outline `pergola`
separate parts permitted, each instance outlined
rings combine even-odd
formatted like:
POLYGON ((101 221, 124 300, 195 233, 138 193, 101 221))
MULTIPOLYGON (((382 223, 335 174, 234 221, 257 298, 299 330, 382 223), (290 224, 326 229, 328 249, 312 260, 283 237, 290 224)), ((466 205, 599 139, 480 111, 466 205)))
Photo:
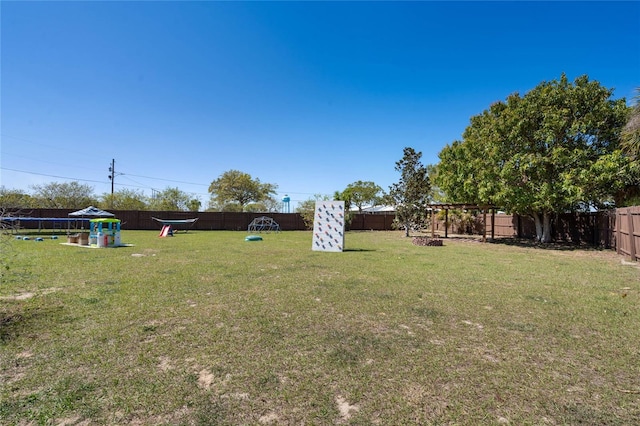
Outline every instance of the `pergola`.
MULTIPOLYGON (((482 242, 486 242, 487 236, 487 211, 491 210, 491 239, 494 239, 495 212, 497 207, 492 205, 486 204, 454 203, 437 203, 427 205, 431 210, 432 216, 436 210, 445 210, 445 238, 448 238, 448 212, 450 209, 469 210, 481 210, 483 214, 483 231, 482 242)), ((432 219, 432 228, 431 237, 435 238, 435 220, 433 215, 432 219)))

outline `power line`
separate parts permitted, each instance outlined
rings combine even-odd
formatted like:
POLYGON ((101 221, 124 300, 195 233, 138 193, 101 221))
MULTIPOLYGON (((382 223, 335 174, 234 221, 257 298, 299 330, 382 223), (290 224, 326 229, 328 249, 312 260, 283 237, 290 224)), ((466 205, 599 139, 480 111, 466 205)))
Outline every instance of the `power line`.
MULTIPOLYGON (((1 170, 11 171, 16 172, 34 175, 63 179, 96 183, 100 183, 103 184, 112 182, 110 177, 109 179, 110 182, 88 179, 79 178, 64 176, 48 174, 30 171, 21 170, 10 168, 4 167, 0 167, 1 170)), ((131 174, 122 173, 118 172, 117 175, 120 176, 133 176, 165 181, 175 182, 179 183, 196 185, 207 186, 203 184, 197 184, 188 182, 171 180, 167 179, 160 178, 156 178, 131 174)), ((142 184, 143 183, 135 182, 143 187, 150 188, 150 186, 142 184)), ((135 185, 117 184, 123 186, 133 186, 135 185)))
POLYGON ((121 173, 124 175, 132 176, 137 177, 156 180, 172 182, 176 183, 180 183, 192 185, 202 186, 206 186, 208 187, 210 185, 200 183, 196 183, 183 181, 160 178, 145 176, 127 173, 121 173))
POLYGON ((81 164, 74 164, 66 163, 58 161, 48 161, 41 158, 37 158, 21 155, 10 153, 3 153, 2 156, 4 157, 8 156, 18 158, 29 160, 31 162, 35 162, 47 164, 53 164, 59 166, 65 166, 72 167, 80 169, 89 170, 95 170, 94 168, 88 167, 81 164))
POLYGON ((4 167, 0 167, 0 169, 10 171, 28 174, 55 178, 71 180, 89 182, 105 184, 107 182, 101 181, 88 179, 74 178, 63 176, 46 174, 42 173, 28 171, 20 170, 4 167))
POLYGON ((37 145, 52 148, 57 148, 58 146, 51 145, 42 143, 27 139, 13 136, 9 135, 5 133, 0 133, 0 134, 3 138, 7 138, 14 139, 19 141, 26 142, 37 145))
MULTIPOLYGON (((126 174, 132 176, 149 179, 163 181, 186 184, 190 185, 207 186, 208 188, 208 184, 196 183, 170 179, 153 177, 131 174, 123 172, 120 172, 116 175, 122 175, 126 174)), ((57 146, 38 142, 31 140, 23 138, 12 136, 5 133, 0 133, 1 137, 9 138, 28 143, 44 147, 53 148, 57 148, 57 146)), ((56 164, 60 164, 42 160, 38 158, 33 158, 15 154, 9 154, 16 157, 27 159, 33 161, 40 161, 45 163, 56 164)), ((29 172, 16 170, 12 170, 24 173, 28 173, 36 175, 48 176, 52 177, 63 178, 63 177, 42 174, 34 172, 29 172)), ((83 179, 79 179, 68 178, 66 179, 79 180, 83 179)), ((93 169, 86 167, 83 168, 88 169, 94 170, 93 169)), ((74 167, 78 167, 75 164, 74 167)), ((10 170, 12 169, 5 169, 10 170)))
MULTIPOLYGON (((1 170, 11 171, 33 175, 49 177, 68 180, 74 181, 78 181, 95 183, 106 184, 107 182, 95 180, 78 178, 74 178, 65 176, 54 175, 35 172, 26 171, 9 168, 4 167, 0 167, 1 170)), ((124 186, 136 188, 141 188, 140 186, 124 184, 117 184, 120 186, 124 186)))
MULTIPOLYGON (((135 180, 130 177, 132 175, 123 174, 121 177, 137 184, 141 188, 150 189, 153 193, 157 193, 162 192, 161 190, 135 180)), ((207 196, 211 195, 209 193, 189 192, 189 194, 200 196, 207 196)), ((118 184, 121 185, 123 184, 118 184)))
MULTIPOLYGON (((167 179, 139 175, 119 172, 118 175, 129 178, 128 179, 138 184, 134 185, 118 183, 117 186, 124 186, 142 189, 146 189, 157 190, 149 185, 145 185, 128 177, 132 176, 155 180, 202 186, 208 186, 207 184, 203 184, 167 179)), ((65 176, 55 175, 9 168, 5 167, 0 167, 1 170, 11 171, 21 173, 69 180, 105 184, 110 184, 110 182, 88 179, 77 178, 65 176)), ((279 193, 301 195, 315 195, 315 193, 307 193, 281 190, 279 193)), ((211 195, 208 193, 197 193, 193 192, 193 194, 204 195, 211 195)), ((301 201, 292 199, 291 201, 301 201)))
MULTIPOLYGON (((208 188, 210 184, 206 184, 191 182, 162 178, 119 172, 117 176, 130 176, 160 181, 179 183, 189 185, 202 186, 208 188)), ((88 182, 99 183, 103 184, 107 182, 101 181, 66 177, 26 171, 0 167, 0 169, 5 170, 48 177, 88 182)), ((0 133, 0 136, 45 147, 53 148, 57 148, 57 145, 51 145, 24 138, 14 136, 4 133, 0 133)), ((287 191, 282 190, 278 193, 289 194, 314 196, 317 193, 310 193, 287 191)), ((156 190, 150 186, 137 182, 140 186, 122 184, 117 184, 120 186, 126 186, 130 187, 156 190)), ((9 154, 19 158, 23 158, 35 161, 40 161, 53 164, 60 164, 58 163, 53 163, 36 158, 31 158, 14 154, 9 154)), ((88 167, 84 167, 80 166, 82 169, 94 170, 88 167)), ((209 195, 209 193, 201 193, 198 195, 209 195)), ((79 167, 78 165, 74 165, 74 167, 79 167)))

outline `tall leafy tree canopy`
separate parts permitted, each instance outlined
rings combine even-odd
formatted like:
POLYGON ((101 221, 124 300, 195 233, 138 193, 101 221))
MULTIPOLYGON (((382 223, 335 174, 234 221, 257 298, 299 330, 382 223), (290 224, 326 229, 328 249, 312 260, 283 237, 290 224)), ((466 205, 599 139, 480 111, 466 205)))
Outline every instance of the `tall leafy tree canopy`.
POLYGON ((630 174, 626 175, 627 185, 625 189, 620 194, 623 199, 624 205, 628 206, 640 204, 640 169, 640 132, 640 88, 637 87, 634 105, 631 109, 628 120, 622 131, 621 144, 621 151, 632 160, 637 167, 630 174))
POLYGON ((0 209, 20 209, 25 208, 34 207, 34 201, 31 196, 20 190, 12 189, 5 188, 4 186, 0 186, 0 209))
POLYGON ((623 129, 622 136, 621 149, 633 159, 640 160, 640 88, 636 89, 635 103, 630 113, 628 121, 623 129))
POLYGON ((189 194, 175 187, 168 187, 164 190, 159 192, 149 201, 149 207, 151 210, 166 211, 189 211, 191 204, 191 198, 189 194))
MULTIPOLYGON (((315 212, 315 205, 317 201, 326 201, 330 200, 329 195, 315 194, 313 198, 310 198, 300 203, 299 204, 296 210, 302 217, 305 224, 308 229, 313 229, 315 212)), ((334 199, 338 199, 337 198, 334 193, 334 199)))
POLYGON ((223 209, 225 205, 234 203, 239 205, 241 212, 248 203, 259 203, 267 200, 276 194, 277 184, 262 183, 259 179, 253 179, 249 174, 236 170, 228 170, 210 184, 208 191, 211 195, 211 205, 223 209))
POLYGON ((415 227, 419 227, 424 223, 427 206, 431 199, 431 187, 427 169, 421 162, 422 152, 416 152, 413 148, 405 147, 402 159, 396 162, 395 168, 401 175, 399 182, 395 183, 390 187, 388 197, 395 206, 396 210, 396 219, 404 227, 406 236, 408 237, 410 229, 415 227))
POLYGON ((382 188, 373 182, 371 181, 363 181, 359 180, 348 185, 341 193, 337 193, 339 199, 344 201, 349 204, 349 206, 353 205, 357 207, 359 212, 362 212, 363 207, 368 206, 374 206, 379 204, 384 194, 382 188))
POLYGON ((200 211, 202 204, 202 202, 197 198, 193 198, 188 201, 188 202, 186 206, 188 211, 196 212, 200 211))
POLYGON ((563 73, 559 80, 543 82, 522 97, 516 93, 508 97, 505 102, 497 102, 481 114, 473 117, 461 140, 448 145, 440 152, 436 183, 446 194, 449 202, 485 203, 498 205, 516 213, 530 215, 535 219, 538 241, 549 242, 551 238, 550 229, 552 214, 588 206, 599 206, 614 201, 637 172, 637 166, 620 149, 620 135, 628 113, 624 99, 611 100, 612 91, 603 87, 596 81, 590 81, 587 76, 581 76, 571 84, 563 73))
POLYGON ((98 204, 96 197, 93 194, 93 187, 74 181, 67 183, 61 183, 55 182, 32 186, 33 192, 32 198, 34 201, 34 207, 41 208, 57 208, 78 209, 98 204))
POLYGON ((113 194, 107 193, 102 195, 99 207, 106 209, 127 210, 146 210, 148 206, 147 203, 147 198, 142 192, 125 188, 114 192, 113 194))

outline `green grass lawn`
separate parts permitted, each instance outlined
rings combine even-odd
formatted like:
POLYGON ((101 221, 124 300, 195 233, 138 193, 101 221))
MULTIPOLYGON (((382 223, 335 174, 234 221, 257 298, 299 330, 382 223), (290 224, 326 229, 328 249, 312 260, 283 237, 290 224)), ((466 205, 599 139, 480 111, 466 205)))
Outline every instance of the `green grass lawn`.
POLYGON ((121 238, 133 247, 91 249, 61 245, 62 240, 28 241, 12 240, 2 254, 12 265, 0 284, 0 424, 275 425, 403 425, 407 424, 618 425, 640 424, 640 270, 609 251, 540 248, 446 240, 444 247, 417 247, 400 232, 352 232, 346 234, 344 254, 312 252, 310 232, 263 233, 264 242, 244 242, 245 233, 193 231, 159 239, 157 232, 124 230, 121 238))

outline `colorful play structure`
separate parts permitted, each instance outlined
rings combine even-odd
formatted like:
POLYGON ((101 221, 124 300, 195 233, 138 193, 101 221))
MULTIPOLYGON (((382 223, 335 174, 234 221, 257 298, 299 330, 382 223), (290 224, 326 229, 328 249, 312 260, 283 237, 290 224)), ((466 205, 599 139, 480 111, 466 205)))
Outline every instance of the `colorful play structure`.
POLYGON ((119 219, 107 218, 100 218, 96 219, 91 219, 90 221, 89 245, 93 247, 103 248, 110 247, 117 247, 121 245, 121 241, 120 232, 121 222, 119 219))
POLYGON ((345 202, 336 200, 334 201, 316 201, 315 209, 313 233, 312 246, 312 250, 316 251, 333 252, 342 252, 344 245, 345 219, 345 202))
POLYGON ((159 235, 159 237, 162 237, 173 236, 173 232, 172 227, 171 225, 163 225, 161 231, 159 235))
MULTIPOLYGON (((69 213, 67 218, 43 217, 6 216, 1 218, 2 222, 15 233, 21 228, 21 222, 28 223, 38 222, 38 232, 49 228, 44 225, 50 222, 53 232, 66 226, 67 238, 67 244, 98 248, 123 246, 120 235, 121 221, 114 218, 114 214, 92 206, 84 209, 69 213), (89 232, 85 231, 87 221, 89 225, 89 232)), ((27 237, 17 236, 16 239, 31 240, 27 237)), ((34 240, 43 242, 43 238, 39 237, 34 240)), ((25 228, 33 228, 33 226, 25 226, 25 228)), ((58 239, 53 235, 51 239, 58 239)))

